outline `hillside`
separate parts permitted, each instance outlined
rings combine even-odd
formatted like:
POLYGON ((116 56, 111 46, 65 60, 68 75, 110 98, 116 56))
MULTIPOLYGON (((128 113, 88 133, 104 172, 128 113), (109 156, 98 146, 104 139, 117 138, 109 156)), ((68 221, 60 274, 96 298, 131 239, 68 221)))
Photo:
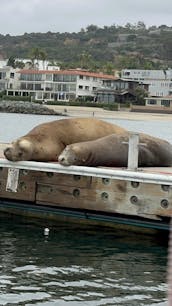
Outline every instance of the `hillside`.
POLYGON ((101 28, 95 25, 91 25, 77 33, 54 33, 50 32, 44 33, 26 33, 20 36, 0 35, 0 54, 1 58, 7 58, 11 57, 20 58, 27 58, 33 48, 38 48, 46 53, 46 59, 54 61, 59 64, 64 68, 80 67, 95 70, 99 68, 103 68, 110 71, 114 66, 119 69, 124 68, 139 68, 156 69, 169 67, 172 63, 172 27, 168 27, 164 25, 158 27, 154 26, 147 29, 143 22, 138 22, 137 25, 126 24, 124 27, 114 25, 101 28))

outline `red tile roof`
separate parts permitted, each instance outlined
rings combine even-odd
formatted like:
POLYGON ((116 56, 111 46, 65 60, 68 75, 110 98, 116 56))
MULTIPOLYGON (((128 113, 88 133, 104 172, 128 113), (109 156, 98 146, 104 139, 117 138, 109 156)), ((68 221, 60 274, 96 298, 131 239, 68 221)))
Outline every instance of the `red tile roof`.
POLYGON ((76 75, 80 75, 92 77, 104 79, 116 80, 120 78, 113 76, 115 75, 111 75, 100 73, 91 72, 79 70, 45 70, 27 69, 22 69, 24 70, 19 70, 18 73, 23 74, 55 74, 76 75))

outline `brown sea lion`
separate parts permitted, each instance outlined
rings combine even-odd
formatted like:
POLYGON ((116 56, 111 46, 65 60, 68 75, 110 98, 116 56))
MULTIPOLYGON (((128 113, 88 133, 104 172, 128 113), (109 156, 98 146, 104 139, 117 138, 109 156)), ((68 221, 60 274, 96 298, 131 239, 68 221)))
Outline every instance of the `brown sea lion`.
MULTIPOLYGON (((128 146, 126 143, 129 139, 129 131, 124 134, 114 134, 103 137, 93 141, 83 142, 67 145, 63 152, 59 155, 59 163, 65 166, 73 165, 92 166, 97 166, 126 167, 128 160, 128 146)), ((139 136, 140 143, 145 143, 139 146, 139 150, 138 165, 147 167, 152 166, 172 166, 172 145, 168 142, 162 139, 154 137, 144 134, 140 133, 139 136)))
POLYGON ((85 141, 94 140, 101 137, 114 133, 124 133, 125 129, 116 125, 94 118, 72 118, 66 119, 57 120, 41 124, 32 129, 32 130, 22 137, 16 140, 6 147, 4 151, 4 154, 7 159, 11 161, 31 160, 38 161, 57 161, 60 154, 68 144, 85 141))

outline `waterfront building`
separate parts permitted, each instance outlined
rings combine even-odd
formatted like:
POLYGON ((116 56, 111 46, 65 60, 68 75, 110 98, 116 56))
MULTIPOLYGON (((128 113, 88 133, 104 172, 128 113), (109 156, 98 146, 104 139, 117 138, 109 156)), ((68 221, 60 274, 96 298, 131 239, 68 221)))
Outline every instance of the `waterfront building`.
POLYGON ((117 78, 113 80, 103 80, 102 86, 100 87, 95 91, 96 99, 99 102, 111 103, 115 102, 120 103, 124 103, 135 100, 135 91, 138 86, 142 88, 147 91, 148 91, 148 86, 145 84, 141 84, 137 81, 124 80, 120 78, 117 78))
POLYGON ((172 95, 172 69, 162 70, 149 70, 129 69, 123 69, 121 72, 121 78, 125 80, 131 80, 139 82, 141 84, 143 83, 148 85, 148 90, 149 96, 159 97, 164 96, 172 95))
POLYGON ((16 73, 16 76, 12 84, 8 84, 7 89, 7 95, 12 96, 32 96, 34 100, 43 101, 70 101, 79 98, 85 99, 90 99, 94 100, 95 95, 95 91, 103 85, 103 81, 113 80, 117 79, 117 77, 110 75, 79 70, 53 70, 55 71, 47 70, 36 70, 29 69, 25 70, 21 70, 16 73))

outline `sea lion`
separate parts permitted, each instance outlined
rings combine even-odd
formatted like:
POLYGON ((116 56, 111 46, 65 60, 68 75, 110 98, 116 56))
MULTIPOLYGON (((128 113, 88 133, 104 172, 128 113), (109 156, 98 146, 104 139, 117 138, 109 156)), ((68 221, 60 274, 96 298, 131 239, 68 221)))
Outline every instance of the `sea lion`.
POLYGON ((69 119, 65 119, 57 120, 41 124, 35 127, 29 132, 25 135, 16 140, 6 147, 4 151, 4 154, 7 159, 11 161, 31 160, 38 161, 57 161, 60 154, 68 144, 85 141, 94 140, 101 137, 114 133, 122 133, 126 130, 119 126, 94 118, 71 118, 69 119))
MULTIPOLYGON (((93 141, 82 142, 69 145, 67 145, 63 152, 59 155, 59 163, 65 166, 73 165, 92 166, 97 166, 126 167, 128 160, 128 147, 127 143, 129 139, 129 131, 124 134, 114 134, 103 137, 93 141)), ((140 133, 139 135, 140 143, 145 144, 139 146, 138 165, 147 167, 152 166, 172 166, 172 146, 169 142, 162 139, 150 136, 146 134, 140 133)))

